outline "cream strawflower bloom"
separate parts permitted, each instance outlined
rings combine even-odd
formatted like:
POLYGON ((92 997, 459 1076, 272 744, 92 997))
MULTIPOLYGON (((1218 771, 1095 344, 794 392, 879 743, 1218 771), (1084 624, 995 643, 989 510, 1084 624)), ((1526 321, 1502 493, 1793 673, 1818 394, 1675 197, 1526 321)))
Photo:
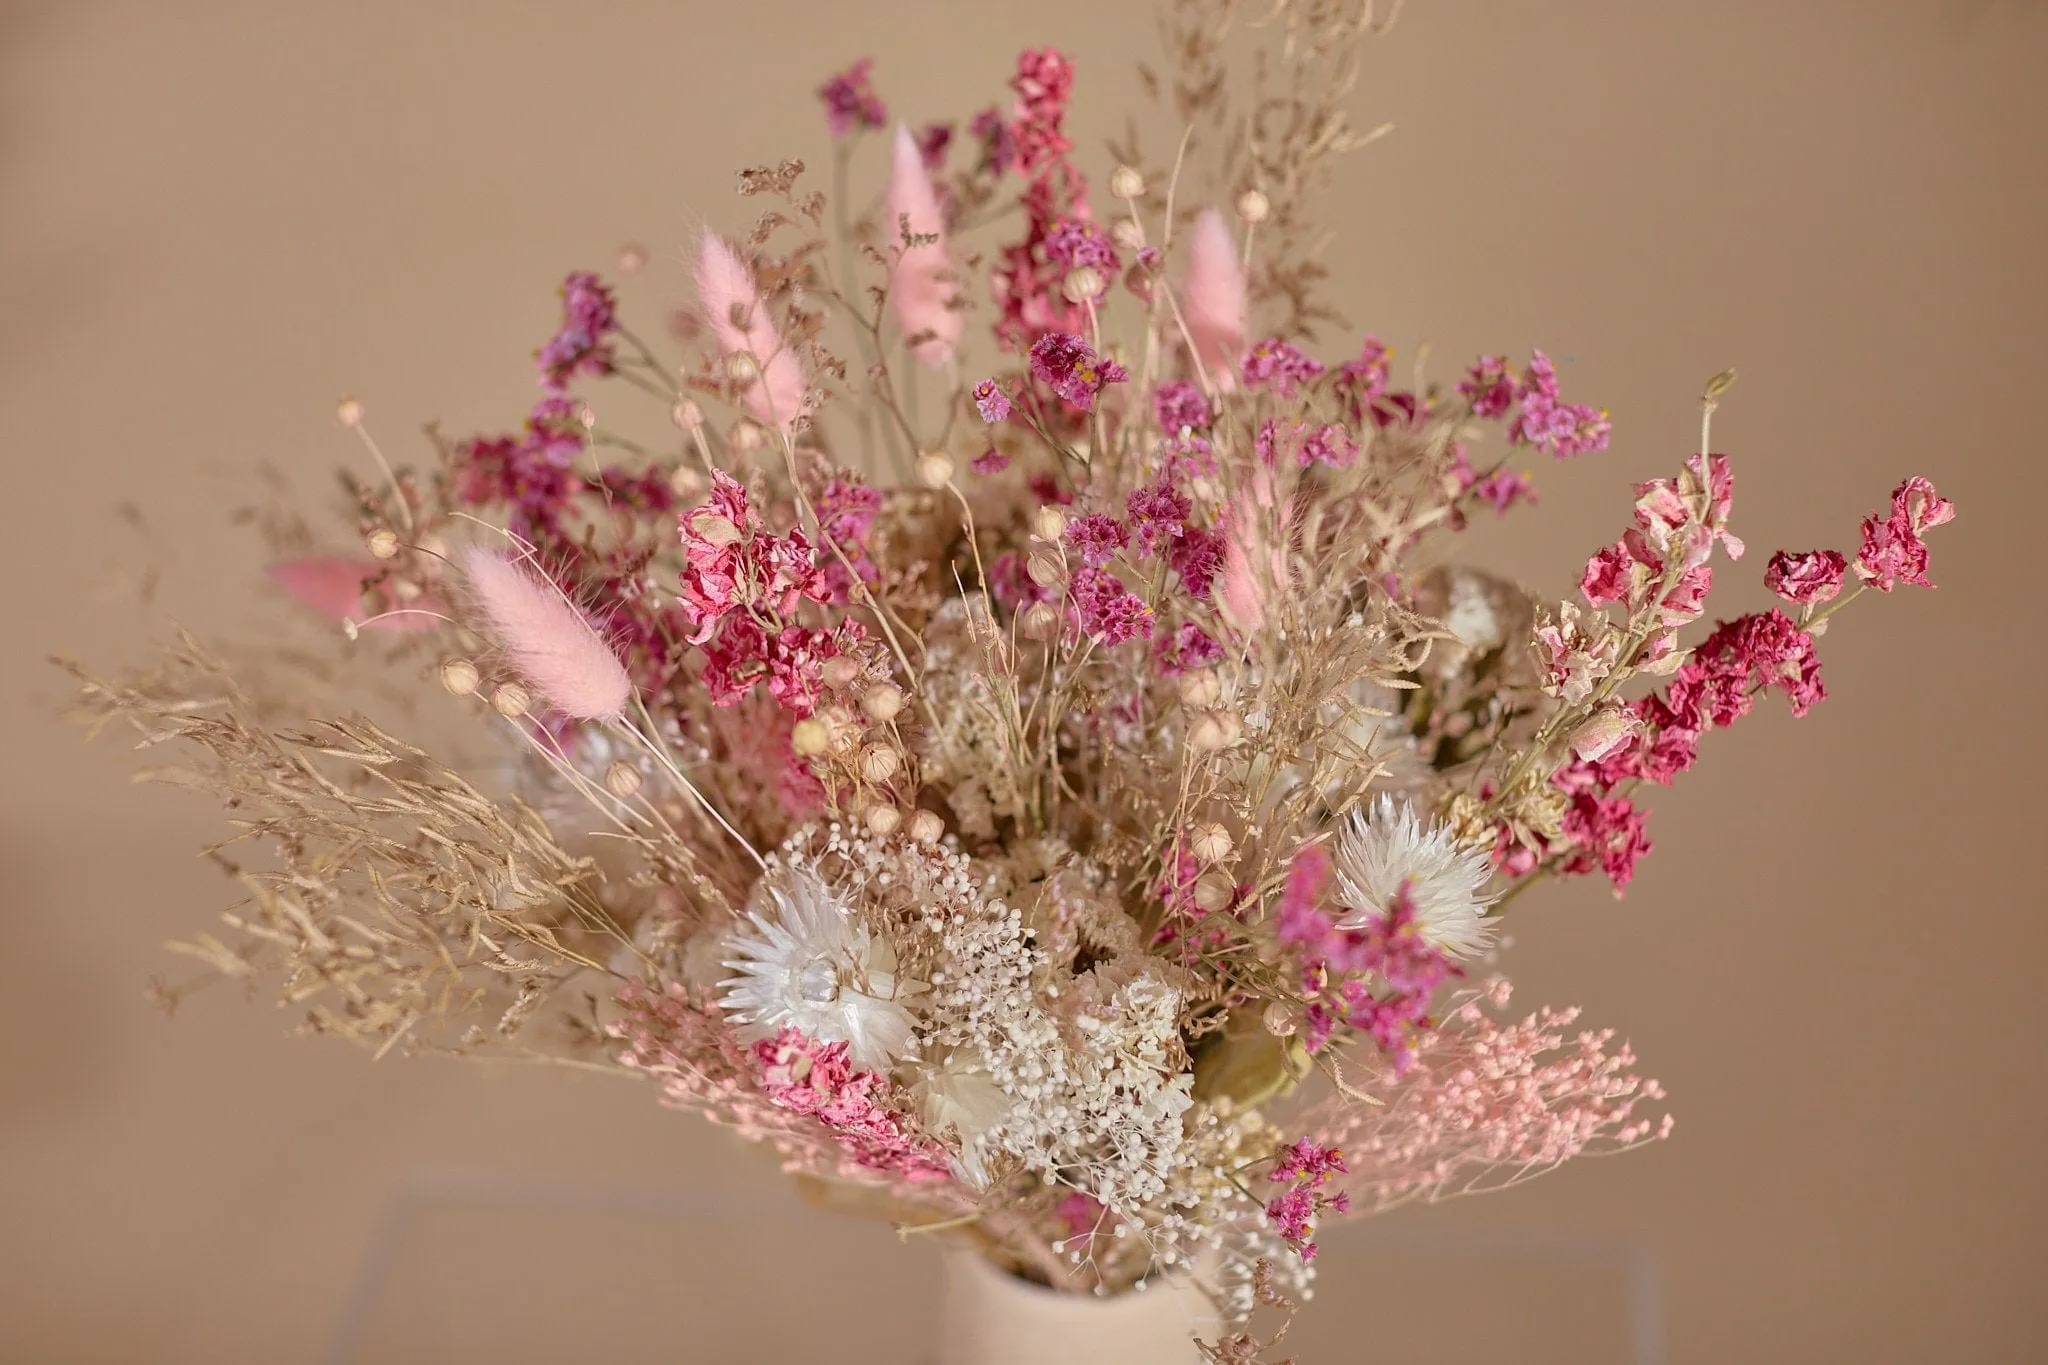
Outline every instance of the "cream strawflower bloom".
POLYGON ((723 982, 721 1004, 735 1023, 737 1037, 749 1043, 773 1037, 787 1025, 816 1041, 849 1043, 849 1057, 856 1067, 886 1074, 896 1062, 917 1052, 912 1017, 902 1000, 911 989, 896 978, 894 952, 885 941, 873 937, 854 911, 815 872, 804 866, 782 866, 765 874, 749 901, 747 923, 727 936, 725 965, 740 974, 723 982))
POLYGON ((1492 942, 1495 926, 1485 918, 1485 908, 1496 898, 1483 892, 1493 869, 1483 853, 1459 849, 1447 826, 1419 819, 1411 803, 1382 793, 1367 812, 1354 810, 1339 839, 1336 860, 1340 899, 1347 912, 1338 922, 1345 928, 1358 928, 1370 917, 1384 915, 1404 882, 1408 884, 1420 933, 1429 942, 1455 956, 1469 956, 1484 950, 1492 942))

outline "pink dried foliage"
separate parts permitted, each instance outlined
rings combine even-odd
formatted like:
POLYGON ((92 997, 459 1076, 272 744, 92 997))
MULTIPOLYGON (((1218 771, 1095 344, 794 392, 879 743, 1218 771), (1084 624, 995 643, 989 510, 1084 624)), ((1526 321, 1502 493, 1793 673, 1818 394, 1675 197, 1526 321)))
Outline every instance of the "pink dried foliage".
POLYGON ((1579 1010, 1544 1007, 1519 1022, 1503 1024, 1490 1011, 1505 1006, 1511 994, 1506 980, 1456 998, 1441 1026, 1418 1039, 1413 1062, 1402 1075, 1385 1066, 1364 1077, 1347 1076, 1347 1085, 1383 1102, 1375 1105, 1340 1094, 1309 1111, 1302 1120, 1316 1145, 1342 1148, 1348 1170, 1335 1183, 1352 1196, 1360 1213, 1377 1213, 1404 1203, 1507 1188, 1538 1176, 1575 1157, 1615 1152, 1668 1136, 1674 1120, 1639 1113, 1646 1103, 1665 1098, 1660 1084, 1634 1074, 1635 1056, 1626 1044, 1615 1047, 1613 1030, 1573 1030, 1579 1010))
POLYGON ((611 719, 621 715, 632 694, 632 683, 617 655, 596 629, 556 586, 499 552, 472 546, 462 557, 464 575, 492 632, 520 676, 563 712, 581 720, 611 719))
POLYGON ((806 378, 801 360, 782 340, 759 293, 752 269, 724 239, 707 229, 701 241, 694 277, 706 320, 724 355, 749 354, 759 373, 745 389, 744 402, 759 420, 786 433, 807 408, 806 378))
POLYGON ((890 301, 903 334, 911 343, 912 354, 922 363, 933 368, 946 366, 955 353, 965 320, 956 305, 956 284, 947 249, 944 219, 933 183, 918 145, 907 127, 899 125, 894 143, 888 195, 890 235, 885 249, 898 252, 892 271, 890 301), (896 233, 903 230, 916 237, 935 236, 935 241, 905 248, 896 233))

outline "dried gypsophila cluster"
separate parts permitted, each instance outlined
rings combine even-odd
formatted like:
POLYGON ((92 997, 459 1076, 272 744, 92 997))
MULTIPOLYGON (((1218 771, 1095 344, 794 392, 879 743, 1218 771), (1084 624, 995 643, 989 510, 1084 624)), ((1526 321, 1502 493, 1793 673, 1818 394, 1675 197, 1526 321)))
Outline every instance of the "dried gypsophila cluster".
MULTIPOLYGON (((500 742, 504 802, 364 721, 278 723, 189 642, 153 677, 84 685, 86 709, 202 755, 176 779, 226 797, 275 866, 237 868, 252 899, 185 951, 229 978, 273 976, 312 1026, 379 1047, 535 1056, 612 1069, 771 1148, 819 1198, 976 1242, 998 1262, 1059 1287, 1110 1294, 1168 1270, 1194 1275, 1234 1323, 1308 1289, 1318 1227, 1333 1218, 1505 1185, 1585 1152, 1622 1149, 1667 1133, 1628 1050, 1552 1011, 1498 1023, 1506 983, 1454 984, 1492 961, 1500 915, 1540 879, 1601 874, 1620 892, 1649 848, 1639 784, 1670 782, 1769 688, 1802 713, 1824 697, 1814 639, 1850 599, 1927 579, 1925 535, 1954 509, 1918 477, 1864 523, 1860 549, 1775 555, 1763 578, 1789 608, 1735 618, 1694 639, 1718 554, 1733 560, 1732 475, 1706 424, 1732 375, 1708 387, 1700 445, 1675 476, 1638 485, 1631 527, 1584 565, 1579 601, 1550 605, 1453 558, 1467 519, 1535 501, 1521 456, 1581 457, 1607 445, 1607 414, 1568 399, 1551 360, 1481 357, 1452 385, 1399 381, 1377 337, 1333 365, 1304 348, 1336 315, 1317 290, 1309 191, 1356 135, 1343 108, 1373 9, 1336 0, 1278 4, 1236 95, 1232 8, 1188 0, 1169 11, 1170 93, 1190 134, 1167 166, 1128 148, 1095 199, 1065 126, 1075 66, 1050 48, 1019 57, 1005 106, 892 136, 877 214, 808 189, 799 161, 743 172, 740 193, 768 205, 747 232, 699 239, 681 364, 627 325, 613 287, 588 271, 564 280, 561 328, 536 354, 541 397, 517 431, 436 443, 426 475, 388 462, 352 400, 338 414, 372 455, 377 477, 348 483, 361 554, 292 556, 271 569, 280 586, 466 705, 500 742), (652 398, 670 433, 654 441, 632 427, 633 390, 652 398)), ((820 89, 842 179, 888 116, 865 62, 820 89)), ((1218 1360, 1256 1348, 1235 1326, 1218 1360)))

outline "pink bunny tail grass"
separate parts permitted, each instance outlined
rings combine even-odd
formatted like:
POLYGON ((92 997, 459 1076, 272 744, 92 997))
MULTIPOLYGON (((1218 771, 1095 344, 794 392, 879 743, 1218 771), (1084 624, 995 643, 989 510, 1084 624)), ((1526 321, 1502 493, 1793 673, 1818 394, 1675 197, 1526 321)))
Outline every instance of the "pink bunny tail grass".
POLYGON ((1233 510, 1225 525, 1226 542, 1224 564, 1215 589, 1217 604, 1224 618, 1243 635, 1255 635, 1265 624, 1266 589, 1260 578, 1255 556, 1262 552, 1261 539, 1251 525, 1252 517, 1241 507, 1233 510))
POLYGON ((1235 370, 1246 343, 1247 287, 1234 238, 1222 214, 1214 208, 1201 212, 1191 230, 1188 246, 1187 270, 1182 289, 1183 314, 1200 361, 1219 391, 1235 387, 1235 370))
POLYGON ((586 618, 553 586, 498 552, 474 546, 465 553, 462 569, 481 609, 519 674, 562 712, 581 720, 600 720, 620 717, 631 696, 632 684, 619 659, 586 618))
POLYGON ((423 599, 409 605, 417 610, 402 610, 387 588, 380 587, 367 594, 363 586, 384 571, 376 561, 342 556, 318 556, 273 562, 265 568, 271 580, 301 604, 334 621, 352 621, 366 629, 408 633, 429 629, 439 624, 436 604, 423 599))
POLYGON ((914 356, 927 367, 944 367, 954 355, 963 327, 963 314, 953 306, 957 289, 948 257, 942 210, 917 144, 906 126, 897 126, 888 196, 889 207, 885 251, 900 246, 900 228, 905 221, 912 235, 936 235, 937 242, 905 250, 892 271, 891 302, 905 338, 921 338, 910 347, 914 356))
POLYGON ((792 422, 805 411, 807 386, 803 366, 794 351, 784 345, 759 295, 751 269, 726 241, 708 229, 704 234, 694 275, 704 313, 724 355, 749 352, 759 371, 759 377, 746 389, 745 400, 750 411, 763 422, 787 433, 792 422))

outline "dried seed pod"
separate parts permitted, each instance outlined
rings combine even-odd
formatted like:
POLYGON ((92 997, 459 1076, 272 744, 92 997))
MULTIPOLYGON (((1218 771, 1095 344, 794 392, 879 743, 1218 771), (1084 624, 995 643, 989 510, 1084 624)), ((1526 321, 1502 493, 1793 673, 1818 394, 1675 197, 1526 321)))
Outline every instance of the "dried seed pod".
POLYGON ((1033 582, 1044 588, 1056 588, 1064 582, 1065 576, 1064 564, 1056 554, 1043 550, 1032 553, 1027 562, 1027 574, 1033 582))
POLYGON ((920 810, 910 820, 908 832, 915 841, 928 844, 935 843, 944 835, 944 822, 935 812, 920 810))
POLYGON ((867 690, 861 700, 863 710, 877 722, 886 723, 894 719, 902 710, 905 698, 903 692, 892 683, 880 682, 867 690))
POLYGON ((1235 843, 1228 829, 1220 823, 1209 823, 1197 829, 1190 842, 1191 851, 1204 863, 1217 863, 1230 856, 1235 843))
POLYGON ((1108 186, 1112 197, 1124 200, 1134 200, 1144 195, 1146 187, 1143 175, 1137 168, 1127 165, 1119 165, 1112 171, 1108 181, 1108 186))
POLYGON ((1242 720, 1227 710, 1213 709, 1201 713, 1188 731, 1188 744, 1199 751, 1214 752, 1231 747, 1242 737, 1242 720))
POLYGON ((829 747, 833 753, 847 753, 859 742, 861 728, 852 712, 846 707, 834 705, 823 709, 817 715, 827 726, 829 737, 829 747))
POLYGON ((686 465, 678 465, 669 477, 669 487, 680 499, 695 499, 701 495, 705 487, 704 477, 696 468, 686 465))
POLYGON ((801 756, 816 756, 824 753, 830 745, 831 734, 827 724, 815 717, 810 717, 796 723, 791 732, 791 744, 794 751, 801 756))
POLYGON ((687 431, 695 431, 703 426, 705 417, 701 406, 693 400, 685 399, 675 404, 671 411, 672 421, 678 428, 687 431))
POLYGON ((344 427, 354 429, 361 425, 364 414, 363 404, 357 398, 345 397, 338 402, 335 411, 336 420, 344 427))
POLYGON ((1267 1032, 1276 1037, 1284 1038, 1292 1036, 1297 1030, 1297 1025, 1289 1010, 1283 1002, 1276 1000, 1268 1004, 1262 1014, 1262 1023, 1267 1032))
POLYGON ((642 774, 636 767, 622 759, 613 761, 604 772, 603 782, 606 790, 617 799, 626 800, 638 793, 642 784, 642 774))
POLYGON ((1236 887, 1234 880, 1222 871, 1212 869, 1197 879, 1193 892, 1194 901, 1198 907, 1210 913, 1217 913, 1227 909, 1235 897, 1236 887))
POLYGON ((953 479, 955 470, 954 463, 949 456, 938 452, 926 452, 919 455, 916 464, 916 473, 920 482, 929 488, 937 489, 946 487, 953 479))
POLYGON ((759 376, 759 367, 752 354, 746 351, 734 351, 725 357, 724 366, 727 377, 734 383, 743 387, 751 385, 759 376))
POLYGON ((374 559, 381 560, 390 560, 396 556, 400 548, 400 542, 396 533, 388 527, 377 527, 369 532, 365 539, 365 547, 374 559))
POLYGON ((531 703, 531 697, 527 689, 518 683, 509 681, 499 685, 494 691, 491 700, 493 706, 501 715, 515 720, 527 713, 531 703))
POLYGON ((441 684, 451 695, 465 696, 475 693, 480 683, 480 674, 475 664, 466 658, 451 658, 440 664, 439 675, 441 684))
POLYGON ((861 756, 860 767, 863 778, 871 783, 878 784, 886 782, 900 769, 902 761, 901 756, 895 749, 881 745, 873 745, 864 750, 861 756))
POLYGON ((866 820, 869 830, 879 837, 886 837, 894 833, 902 824, 902 816, 900 811, 892 805, 879 805, 869 811, 866 820))
POLYGON ((1063 536, 1068 523, 1066 515, 1058 506, 1045 505, 1038 508, 1032 515, 1032 534, 1039 539, 1049 542, 1058 542, 1063 536))
POLYGON ((1247 223, 1255 225, 1265 220, 1270 214, 1271 205, 1268 196, 1256 188, 1252 188, 1245 191, 1237 200, 1236 207, 1239 217, 1247 223))
POLYGON ((1221 698, 1221 680, 1213 670, 1204 669, 1187 672, 1181 679, 1179 690, 1183 704, 1196 709, 1204 709, 1214 706, 1221 698))
MULTIPOLYGON (((1116 245, 1126 250, 1136 251, 1144 247, 1144 231, 1139 224, 1128 219, 1122 219, 1111 225, 1111 236, 1116 245)), ((1141 264, 1132 268, 1142 279, 1143 268, 1141 264)))
POLYGON ((1031 605, 1023 614, 1019 624, 1020 630, 1028 639, 1051 639, 1058 631, 1059 617, 1058 610, 1048 603, 1040 602, 1031 605))
POLYGON ((821 677, 826 685, 835 689, 844 688, 856 680, 860 672, 860 667, 856 659, 841 655, 828 660, 821 667, 821 677))
POLYGON ((1099 298, 1105 290, 1105 282, 1100 272, 1089 266, 1081 266, 1069 272, 1062 283, 1062 295, 1071 303, 1080 304, 1099 298))

